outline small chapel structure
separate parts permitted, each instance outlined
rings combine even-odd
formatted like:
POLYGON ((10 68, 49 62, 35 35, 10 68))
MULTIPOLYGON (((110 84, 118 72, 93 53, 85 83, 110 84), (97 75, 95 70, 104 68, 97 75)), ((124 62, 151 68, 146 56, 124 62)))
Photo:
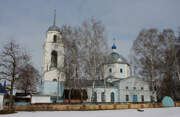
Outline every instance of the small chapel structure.
POLYGON ((149 82, 147 82, 141 79, 136 76, 132 76, 131 74, 131 70, 130 65, 124 57, 120 55, 117 51, 117 47, 114 42, 112 48, 112 52, 111 52, 106 60, 104 67, 104 71, 105 75, 104 76, 104 80, 99 81, 95 81, 93 85, 94 86, 93 88, 91 83, 87 89, 88 93, 88 102, 102 102, 121 103, 129 103, 134 102, 132 103, 141 102, 152 102, 153 98, 156 102, 156 94, 153 94, 151 90, 150 89, 149 82))

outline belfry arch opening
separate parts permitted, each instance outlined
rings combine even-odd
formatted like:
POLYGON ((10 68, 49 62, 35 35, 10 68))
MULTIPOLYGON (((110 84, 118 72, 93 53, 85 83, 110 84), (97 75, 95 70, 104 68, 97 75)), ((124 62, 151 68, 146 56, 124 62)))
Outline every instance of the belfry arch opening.
POLYGON ((58 56, 56 51, 52 51, 51 56, 51 67, 57 67, 57 62, 58 58, 57 60, 58 56))
POLYGON ((57 36, 55 34, 53 37, 53 42, 56 43, 57 41, 57 36))

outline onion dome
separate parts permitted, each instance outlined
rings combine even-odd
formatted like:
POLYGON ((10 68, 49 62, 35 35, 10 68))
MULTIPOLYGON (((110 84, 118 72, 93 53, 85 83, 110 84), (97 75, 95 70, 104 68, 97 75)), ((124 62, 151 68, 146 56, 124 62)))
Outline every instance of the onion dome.
POLYGON ((120 63, 121 64, 128 64, 127 60, 116 51, 117 48, 115 44, 113 44, 112 49, 112 50, 111 54, 107 57, 106 62, 108 64, 120 63))
POLYGON ((112 49, 116 49, 116 45, 114 44, 113 43, 112 49))

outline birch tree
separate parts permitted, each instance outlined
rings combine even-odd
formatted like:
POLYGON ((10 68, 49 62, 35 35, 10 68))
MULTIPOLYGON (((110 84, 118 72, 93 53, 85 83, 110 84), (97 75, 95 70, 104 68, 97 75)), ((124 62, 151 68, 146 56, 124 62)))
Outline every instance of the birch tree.
POLYGON ((103 79, 103 73, 102 75, 104 68, 103 63, 105 62, 105 58, 107 50, 107 43, 106 38, 105 29, 103 25, 100 21, 96 21, 95 19, 91 19, 91 20, 83 22, 81 29, 81 39, 83 47, 83 52, 84 69, 85 77, 94 81, 93 84, 94 84, 92 87, 92 99, 90 100, 93 100, 93 96, 95 83, 95 80, 98 80, 103 79))
POLYGON ((158 31, 155 29, 151 29, 147 30, 143 29, 145 30, 140 31, 139 35, 133 43, 133 45, 132 50, 134 54, 133 59, 135 60, 134 63, 136 63, 136 70, 141 78, 145 78, 148 81, 150 81, 150 87, 152 91, 153 101, 154 103, 155 85, 155 81, 159 75, 158 72, 159 63, 158 63, 160 51, 159 50, 159 46, 158 31))
POLYGON ((139 75, 149 81, 150 81, 152 89, 152 92, 155 93, 155 89, 159 100, 160 100, 165 96, 170 96, 174 99, 177 100, 179 97, 179 81, 177 80, 179 76, 178 74, 179 70, 178 68, 179 66, 176 57, 176 49, 175 47, 176 37, 172 29, 166 29, 161 32, 155 29, 150 29, 148 30, 142 30, 139 34, 136 40, 134 41, 132 49, 134 53, 134 54, 133 58, 135 62, 137 67, 136 71, 139 71, 138 75, 139 75))

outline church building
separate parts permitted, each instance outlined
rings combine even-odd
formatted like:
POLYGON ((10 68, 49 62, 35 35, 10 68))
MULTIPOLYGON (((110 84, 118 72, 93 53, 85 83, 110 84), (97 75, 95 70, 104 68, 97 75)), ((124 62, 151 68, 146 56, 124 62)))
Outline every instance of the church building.
POLYGON ((116 49, 117 49, 116 45, 114 43, 112 47, 112 51, 109 55, 104 66, 104 71, 105 75, 104 76, 104 80, 95 82, 90 86, 87 88, 88 94, 88 102, 102 102, 121 103, 129 103, 134 102, 132 103, 141 102, 150 102, 154 99, 157 100, 156 98, 156 94, 152 94, 152 91, 150 90, 149 83, 145 81, 144 81, 136 76, 132 76, 131 74, 131 70, 130 65, 125 58, 118 53, 116 49))
POLYGON ((58 101, 61 102, 63 101, 62 97, 63 95, 65 76, 63 71, 64 61, 64 46, 62 41, 62 37, 60 29, 57 25, 56 27, 56 11, 54 14, 54 20, 53 25, 49 27, 46 33, 46 37, 43 48, 43 78, 42 85, 40 89, 40 93, 32 97, 32 103, 38 102, 47 103, 47 102, 49 103, 58 101))
MULTIPOLYGON (((131 67, 127 60, 117 52, 117 47, 114 42, 112 47, 112 51, 106 59, 104 66, 104 79, 95 81, 89 80, 86 81, 88 85, 84 89, 86 90, 88 99, 87 98, 87 102, 107 102, 116 103, 123 102, 121 103, 140 102, 151 102, 154 98, 156 101, 156 95, 151 93, 153 92, 150 89, 149 83, 135 76, 131 76, 131 67)), ((63 102, 64 83, 66 80, 65 74, 63 70, 64 64, 64 58, 65 60, 64 54, 65 50, 60 29, 56 24, 56 13, 54 13, 54 20, 53 25, 49 27, 46 33, 46 37, 43 48, 43 78, 42 85, 38 94, 32 96, 31 103, 44 103, 63 102)))

